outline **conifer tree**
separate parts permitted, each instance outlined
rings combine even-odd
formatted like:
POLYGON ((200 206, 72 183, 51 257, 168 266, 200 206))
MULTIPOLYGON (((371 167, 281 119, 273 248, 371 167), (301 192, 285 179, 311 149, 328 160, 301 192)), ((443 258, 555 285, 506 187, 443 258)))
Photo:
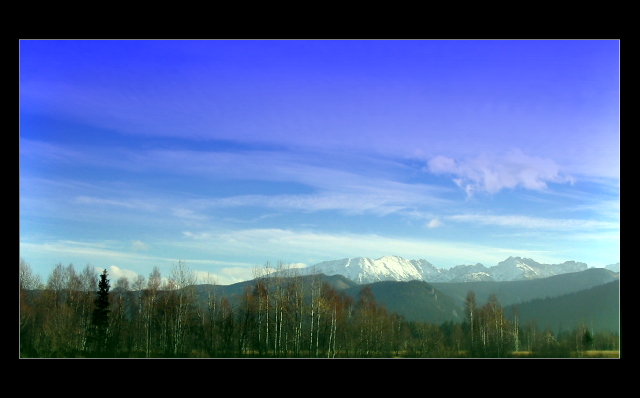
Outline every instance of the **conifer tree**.
POLYGON ((92 347, 94 352, 101 355, 106 354, 108 341, 109 311, 109 290, 110 286, 109 281, 107 278, 108 274, 106 268, 100 276, 100 280, 98 286, 97 296, 95 300, 95 306, 92 318, 92 347))

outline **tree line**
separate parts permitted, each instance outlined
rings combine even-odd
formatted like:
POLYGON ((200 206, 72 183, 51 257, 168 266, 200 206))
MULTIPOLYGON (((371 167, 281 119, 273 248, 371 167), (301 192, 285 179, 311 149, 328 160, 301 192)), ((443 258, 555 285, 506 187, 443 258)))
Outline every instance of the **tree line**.
POLYGON ((588 349, 617 349, 617 336, 594 334, 584 326, 557 336, 549 330, 541 331, 533 324, 519 325, 517 314, 506 315, 494 295, 484 306, 476 306, 474 293, 470 291, 465 301, 466 321, 461 323, 447 322, 440 324, 408 321, 377 302, 369 286, 365 285, 356 297, 351 297, 329 285, 319 277, 301 277, 282 263, 277 266, 279 272, 270 274, 270 264, 254 269, 254 280, 236 297, 221 296, 211 280, 201 285, 183 260, 174 266, 164 279, 156 266, 147 278, 139 275, 133 282, 122 276, 112 286, 106 269, 100 275, 89 264, 78 273, 72 265, 56 265, 45 283, 32 273, 29 264, 20 259, 20 357, 86 357, 156 358, 251 357, 335 358, 406 357, 509 357, 526 350, 532 356, 575 356, 588 349))

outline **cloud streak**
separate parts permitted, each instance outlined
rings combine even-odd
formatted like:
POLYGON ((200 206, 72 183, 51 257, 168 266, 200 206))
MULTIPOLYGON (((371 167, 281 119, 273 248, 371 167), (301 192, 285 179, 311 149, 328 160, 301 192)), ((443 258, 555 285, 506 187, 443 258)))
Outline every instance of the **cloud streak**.
POLYGON ((313 212, 335 210, 350 214, 371 214, 383 216, 417 206, 429 201, 436 202, 440 201, 427 195, 422 196, 408 186, 401 190, 388 190, 380 189, 375 192, 364 189, 360 192, 323 192, 315 194, 295 195, 248 195, 229 197, 214 200, 198 201, 198 207, 207 208, 258 207, 284 211, 290 211, 313 212))
POLYGON ((470 214, 455 215, 448 216, 447 219, 457 222, 459 222, 517 228, 563 231, 578 231, 598 229, 615 229, 619 228, 619 223, 593 220, 569 219, 553 219, 533 217, 518 215, 492 215, 470 214))
MULTIPOLYGON (((46 144, 31 140, 24 140, 23 145, 31 158, 44 158, 54 161, 61 159, 78 167, 96 167, 114 168, 137 175, 168 173, 173 175, 203 178, 207 184, 235 180, 242 181, 253 180, 302 184, 316 190, 319 195, 278 195, 277 202, 284 203, 286 207, 335 208, 338 202, 352 201, 359 197, 361 205, 366 208, 380 206, 387 204, 416 202, 429 203, 445 203, 438 195, 448 189, 433 185, 400 182, 407 173, 414 172, 399 161, 349 153, 301 152, 294 150, 264 151, 259 150, 231 152, 211 150, 197 150, 183 149, 163 150, 153 149, 133 150, 121 148, 76 148, 72 145, 46 144), (347 156, 356 161, 351 163, 342 161, 347 156)), ((109 205, 154 210, 154 204, 86 195, 77 195, 75 201, 80 204, 109 205)), ((276 203, 263 195, 244 195, 224 200, 216 200, 219 206, 234 206, 238 204, 262 202, 275 207, 276 203)))
MULTIPOLYGON (((207 244, 215 249, 219 255, 235 256, 240 253, 252 252, 262 258, 287 261, 292 258, 305 260, 306 264, 314 264, 322 261, 350 257, 364 257, 377 258, 388 254, 398 255, 408 259, 425 259, 437 266, 446 268, 461 264, 482 262, 486 264, 496 264, 511 255, 524 255, 546 260, 561 261, 551 252, 536 251, 519 248, 500 247, 451 241, 385 236, 377 234, 333 233, 324 233, 301 230, 289 230, 273 228, 209 232, 207 244)), ((194 236, 199 234, 188 233, 194 236)))

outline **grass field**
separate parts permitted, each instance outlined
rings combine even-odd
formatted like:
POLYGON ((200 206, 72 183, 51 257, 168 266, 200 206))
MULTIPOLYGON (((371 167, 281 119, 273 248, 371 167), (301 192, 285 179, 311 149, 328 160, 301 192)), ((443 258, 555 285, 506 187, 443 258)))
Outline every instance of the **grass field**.
POLYGON ((589 358, 620 358, 620 354, 619 350, 591 350, 589 351, 584 351, 582 357, 589 358))
MULTIPOLYGON (((620 354, 619 350, 587 350, 589 351, 575 352, 571 352, 570 358, 620 358, 620 354)), ((528 351, 519 351, 512 353, 512 357, 519 358, 528 358, 533 357, 532 352, 528 351)))

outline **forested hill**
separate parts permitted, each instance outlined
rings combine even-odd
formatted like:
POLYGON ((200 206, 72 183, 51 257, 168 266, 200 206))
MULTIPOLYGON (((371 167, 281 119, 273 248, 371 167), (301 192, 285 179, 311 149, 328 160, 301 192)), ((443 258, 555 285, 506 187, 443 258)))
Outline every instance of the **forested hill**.
POLYGON ((606 284, 594 287, 590 289, 555 297, 538 299, 505 308, 505 314, 510 315, 517 308, 520 324, 525 324, 534 320, 538 328, 543 329, 548 327, 555 333, 570 330, 582 323, 593 332, 619 332, 620 320, 620 293, 620 281, 616 280, 606 284))
MULTIPOLYGON (((245 292, 247 288, 252 289, 256 283, 256 279, 228 285, 197 285, 196 290, 199 296, 204 300, 208 294, 215 294, 221 297, 226 297, 233 303, 237 302, 245 292)), ((329 276, 322 274, 316 275, 296 276, 300 284, 307 294, 312 284, 318 282, 321 284, 326 283, 338 291, 353 287, 363 287, 341 275, 335 275, 329 276)), ((267 285, 275 286, 278 283, 274 281, 269 282, 271 279, 267 277, 267 285)))
MULTIPOLYGON (((377 301, 390 311, 395 312, 411 321, 438 323, 446 321, 461 322, 465 320, 464 309, 464 301, 469 291, 474 291, 477 306, 483 306, 492 294, 498 298, 498 302, 504 307, 517 303, 523 320, 531 320, 537 318, 541 321, 556 319, 566 319, 566 328, 573 327, 577 320, 586 319, 611 331, 616 331, 619 319, 619 274, 602 268, 596 268, 583 271, 533 280, 494 282, 430 283, 420 281, 400 282, 391 281, 369 284, 377 301), (542 306, 527 305, 532 301, 538 302, 543 299, 547 299, 544 303, 555 310, 549 312, 553 317, 539 317, 539 313, 545 311, 542 306), (579 299, 561 299, 561 297, 579 297, 579 299), (618 282, 613 286, 610 282, 618 282), (559 300, 556 304, 555 297, 559 300), (528 315, 530 308, 532 313, 528 315)), ((359 285, 344 290, 348 294, 355 297, 363 286, 359 285)))
MULTIPOLYGON (((20 353, 26 357, 225 357, 233 356, 252 357, 367 357, 378 356, 441 357, 445 356, 504 357, 515 351, 531 351, 535 356, 561 355, 578 355, 596 345, 601 350, 617 349, 619 316, 619 280, 553 298, 545 298, 547 290, 539 288, 537 300, 517 305, 518 318, 508 318, 516 312, 499 301, 498 295, 521 283, 501 282, 497 291, 485 291, 475 294, 473 326, 469 323, 459 300, 423 281, 396 282, 392 281, 358 285, 342 276, 310 276, 280 277, 272 275, 228 286, 195 285, 188 269, 182 262, 174 269, 175 281, 160 284, 160 272, 153 271, 145 288, 135 290, 119 278, 110 291, 106 270, 101 276, 100 285, 87 290, 73 268, 60 265, 45 286, 30 290, 28 263, 21 266, 20 303, 20 353), (602 339, 590 336, 586 331, 609 334, 602 339), (557 335, 557 339, 544 330, 548 325, 557 335), (108 301, 95 300, 104 293, 108 293, 108 301), (482 305, 483 295, 491 295, 489 303, 482 305)), ((596 283, 599 272, 576 273, 563 283, 574 288, 582 283, 596 283)), ((546 278, 555 284, 560 283, 556 278, 546 278)), ((466 283, 468 294, 474 284, 466 283)))
POLYGON ((448 283, 431 283, 435 288, 448 295, 454 299, 458 305, 462 305, 469 290, 474 292, 479 305, 484 304, 491 293, 496 295, 502 306, 519 303, 541 298, 558 296, 587 289, 619 279, 619 274, 603 268, 592 268, 583 271, 558 275, 545 278, 528 280, 499 282, 491 281, 448 283))
MULTIPOLYGON (((409 281, 405 282, 389 281, 384 281, 365 285, 370 287, 377 302, 384 305, 387 310, 401 315, 409 321, 428 322, 439 324, 446 321, 460 322, 464 321, 463 307, 457 304, 455 300, 435 288, 429 283, 422 281, 409 281)), ((363 286, 359 285, 344 290, 348 295, 356 297, 363 286)))
MULTIPOLYGON (((354 282, 341 275, 298 276, 301 283, 308 292, 314 279, 328 284, 335 289, 355 299, 365 286, 369 286, 377 302, 382 305, 390 312, 395 312, 409 321, 439 323, 447 321, 464 322, 464 302, 468 291, 474 291, 477 305, 484 305, 491 294, 495 294, 503 308, 516 303, 521 306, 530 301, 557 297, 572 293, 584 291, 587 296, 591 288, 613 281, 619 280, 619 274, 602 268, 592 268, 584 271, 525 281, 438 283, 429 283, 422 281, 387 281, 361 285, 354 282)), ((256 283, 252 280, 225 286, 215 286, 216 295, 227 297, 232 305, 239 302, 247 286, 251 287, 256 283)), ((205 301, 207 292, 212 293, 212 286, 200 285, 198 289, 201 298, 205 301)), ((563 307, 563 311, 568 311, 564 316, 569 317, 570 307, 563 307)), ((306 298, 311 296, 307 292, 306 298)), ((579 313, 585 311, 581 308, 579 313)), ((524 307, 523 311, 530 307, 524 307)), ((612 322, 602 321, 608 324, 612 322)))

